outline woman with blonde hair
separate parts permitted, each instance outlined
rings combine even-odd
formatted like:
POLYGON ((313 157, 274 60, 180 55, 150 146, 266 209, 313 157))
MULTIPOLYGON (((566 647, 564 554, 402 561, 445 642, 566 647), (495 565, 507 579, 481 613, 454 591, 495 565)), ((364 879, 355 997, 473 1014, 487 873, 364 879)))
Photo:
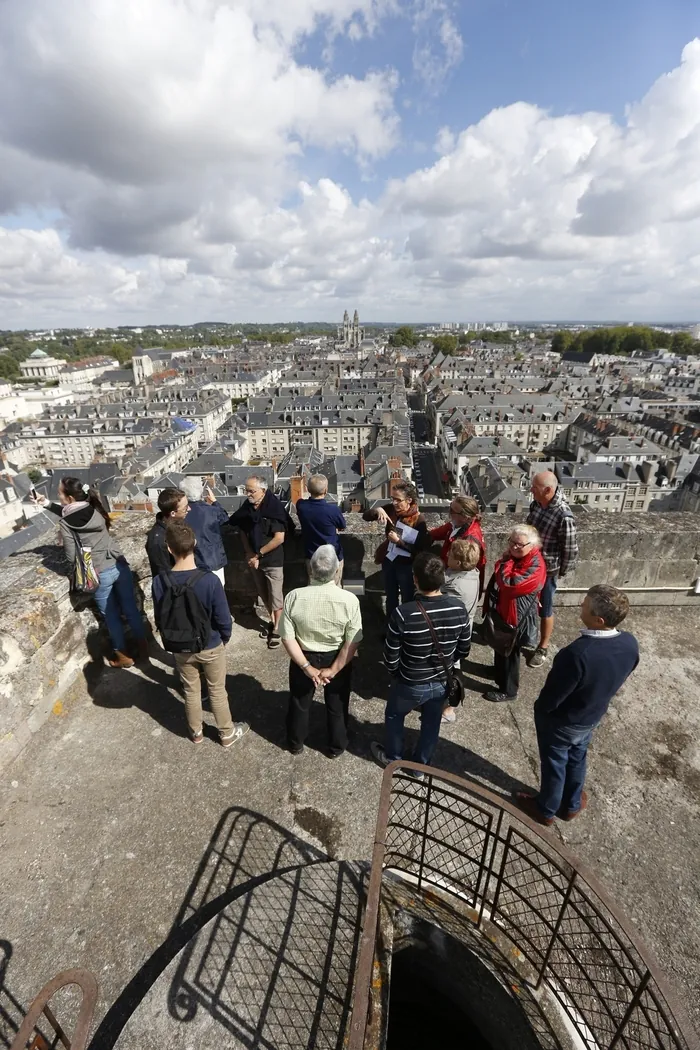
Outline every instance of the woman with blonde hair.
POLYGON ((444 564, 448 567, 448 557, 452 544, 459 539, 473 538, 481 547, 481 555, 478 565, 481 587, 483 592, 484 577, 486 562, 486 551, 484 538, 481 526, 481 515, 479 505, 474 498, 460 495, 453 498, 450 505, 450 518, 448 522, 429 531, 431 541, 442 541, 440 556, 444 564))
POLYGON ((531 525, 518 525, 510 533, 507 550, 496 564, 487 588, 484 606, 486 636, 494 647, 494 667, 497 689, 486 692, 485 699, 492 702, 507 702, 515 699, 519 688, 521 648, 537 646, 539 626, 538 619, 539 597, 546 580, 546 566, 541 550, 542 542, 537 530, 531 525))

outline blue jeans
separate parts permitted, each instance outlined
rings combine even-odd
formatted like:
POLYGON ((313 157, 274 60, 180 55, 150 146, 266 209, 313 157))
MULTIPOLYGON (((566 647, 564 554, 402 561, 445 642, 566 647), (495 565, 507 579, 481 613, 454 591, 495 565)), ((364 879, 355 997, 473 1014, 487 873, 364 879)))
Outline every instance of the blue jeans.
POLYGON ((114 565, 102 571, 99 576, 99 585, 94 595, 95 602, 103 616, 114 650, 124 652, 125 638, 121 614, 126 618, 135 637, 142 640, 146 635, 142 617, 136 603, 132 573, 126 559, 120 558, 114 565))
POLYGON ((541 767, 540 790, 536 800, 545 817, 554 817, 561 809, 566 812, 573 812, 580 809, 582 792, 586 774, 587 751, 595 726, 568 725, 559 723, 555 719, 535 713, 535 720, 541 767))
POLYGON ((388 620, 395 609, 401 604, 412 601, 415 591, 411 559, 398 556, 393 561, 386 559, 382 563, 386 601, 386 616, 388 620))
POLYGON ((402 759, 404 722, 407 714, 419 706, 421 714, 421 725, 419 739, 413 760, 425 765, 429 765, 439 737, 442 713, 447 693, 446 684, 438 680, 422 683, 411 683, 400 678, 393 680, 390 688, 385 717, 385 754, 392 761, 402 759))

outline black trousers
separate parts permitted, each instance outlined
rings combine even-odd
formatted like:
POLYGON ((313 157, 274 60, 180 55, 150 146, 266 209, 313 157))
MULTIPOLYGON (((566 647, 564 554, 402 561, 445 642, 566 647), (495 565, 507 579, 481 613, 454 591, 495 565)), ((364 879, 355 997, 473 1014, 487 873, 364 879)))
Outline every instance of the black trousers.
MULTIPOLYGON (((339 754, 347 748, 348 742, 347 732, 352 666, 350 661, 324 688, 324 697, 326 709, 328 747, 331 754, 339 754)), ((290 696, 287 720, 287 738, 289 747, 294 751, 302 747, 308 734, 309 714, 315 690, 313 683, 304 672, 294 662, 290 662, 289 678, 290 696)), ((331 652, 305 652, 304 656, 317 669, 331 666, 339 650, 331 652)))
POLYGON ((494 652, 494 665, 495 679, 498 691, 512 697, 516 696, 519 688, 520 674, 520 659, 521 653, 520 648, 517 644, 509 656, 504 656, 498 653, 494 652))

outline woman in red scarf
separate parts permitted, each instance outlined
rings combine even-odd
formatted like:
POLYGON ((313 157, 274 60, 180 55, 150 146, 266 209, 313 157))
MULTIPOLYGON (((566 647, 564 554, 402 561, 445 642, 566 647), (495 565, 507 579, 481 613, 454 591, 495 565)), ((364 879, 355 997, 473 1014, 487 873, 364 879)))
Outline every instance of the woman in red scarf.
POLYGON ((450 507, 450 519, 447 523, 429 530, 429 535, 433 541, 443 541, 440 556, 446 566, 451 545, 457 539, 464 539, 471 538, 477 541, 481 548, 481 555, 478 565, 481 584, 481 592, 483 592, 486 561, 486 554, 485 543, 481 526, 481 516, 479 506, 473 497, 457 496, 452 499, 450 507))
POLYGON ((382 564, 386 598, 386 612, 387 620, 398 605, 412 600, 415 589, 412 567, 413 560, 418 553, 431 547, 431 542, 426 522, 418 507, 416 487, 407 482, 397 482, 393 485, 391 505, 373 508, 363 514, 363 520, 378 521, 385 526, 386 539, 377 551, 375 561, 382 564), (410 544, 402 539, 400 524, 418 533, 410 544))
POLYGON ((494 667, 497 689, 486 693, 484 698, 492 702, 503 702, 515 699, 519 688, 520 656, 522 647, 533 647, 537 645, 539 627, 538 610, 540 593, 546 580, 546 565, 541 552, 541 539, 536 529, 528 524, 514 528, 509 537, 508 548, 496 565, 487 589, 485 612, 495 609, 506 623, 518 629, 516 644, 509 656, 494 652, 494 667))

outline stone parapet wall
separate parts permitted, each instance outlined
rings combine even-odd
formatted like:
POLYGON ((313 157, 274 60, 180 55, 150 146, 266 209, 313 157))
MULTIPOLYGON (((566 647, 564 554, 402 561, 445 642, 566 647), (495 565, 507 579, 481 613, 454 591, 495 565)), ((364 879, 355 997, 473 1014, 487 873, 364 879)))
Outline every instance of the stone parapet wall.
MULTIPOLYGON (((20 552, 3 561, 0 574, 0 767, 11 761, 47 717, 92 653, 99 660, 100 647, 107 648, 90 603, 74 603, 68 592, 68 567, 57 542, 58 530, 47 534, 35 548, 20 552)), ((623 515, 591 513, 578 516, 581 555, 576 571, 564 580, 556 600, 561 604, 578 604, 582 592, 594 583, 609 582, 630 589, 630 598, 637 604, 688 604, 700 609, 700 598, 691 590, 700 568, 700 516, 688 513, 623 515)), ((379 524, 363 522, 359 514, 349 514, 349 531, 342 536, 347 577, 364 578, 368 600, 382 600, 381 571, 373 559, 384 534, 379 524)), ((115 519, 114 530, 136 577, 146 614, 150 614, 150 572, 144 549, 145 534, 154 519, 149 514, 125 514, 115 519)), ((224 528, 229 564, 226 570, 226 588, 232 610, 252 607, 257 599, 238 534, 224 528)), ((488 515, 483 524, 489 555, 489 569, 504 547, 509 530, 520 520, 512 516, 488 515)), ((287 590, 307 582, 303 550, 299 534, 286 540, 285 586, 287 590)), ((428 514, 431 526, 443 520, 428 514)))

